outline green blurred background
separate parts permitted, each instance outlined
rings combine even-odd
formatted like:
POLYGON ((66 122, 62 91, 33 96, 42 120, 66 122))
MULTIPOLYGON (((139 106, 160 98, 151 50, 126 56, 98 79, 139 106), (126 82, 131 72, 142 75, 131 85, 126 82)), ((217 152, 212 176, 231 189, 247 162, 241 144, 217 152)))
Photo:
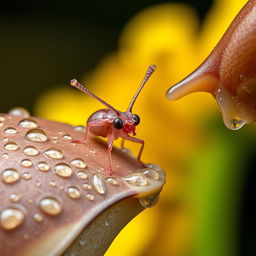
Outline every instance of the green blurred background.
MULTIPOLYGON (((0 66, 1 74, 0 78, 1 92, 0 108, 1 112, 6 112, 14 106, 21 106, 33 113, 33 106, 40 94, 52 87, 67 84, 74 77, 78 78, 94 69, 103 57, 116 50, 120 33, 127 22, 139 11, 149 6, 167 2, 154 0, 128 1, 65 1, 37 1, 6 1, 1 4, 0 13, 0 53, 1 59, 0 66)), ((222 122, 220 112, 215 115, 211 116, 202 125, 207 132, 206 142, 202 142, 201 146, 192 152, 184 164, 187 169, 197 170, 201 177, 184 175, 184 179, 196 180, 190 183, 191 187, 185 187, 180 190, 188 190, 191 197, 195 197, 199 208, 203 207, 202 214, 196 241, 187 254, 167 254, 171 256, 230 256, 237 255, 246 256, 256 255, 256 223, 255 219, 256 213, 254 208, 256 187, 256 142, 256 125, 251 125, 239 131, 233 132, 226 129, 222 122)), ((212 4, 210 0, 186 0, 174 2, 189 4, 196 12, 202 22, 212 4)), ((144 255, 150 255, 150 249, 146 249, 144 255)))

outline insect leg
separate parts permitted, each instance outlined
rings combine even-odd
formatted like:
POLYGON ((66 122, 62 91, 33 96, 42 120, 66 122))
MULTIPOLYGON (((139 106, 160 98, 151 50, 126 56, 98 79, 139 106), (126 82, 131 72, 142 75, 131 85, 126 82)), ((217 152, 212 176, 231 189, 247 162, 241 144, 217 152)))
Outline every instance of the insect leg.
POLYGON ((99 123, 101 122, 96 122, 90 121, 92 122, 88 122, 86 127, 84 137, 81 139, 76 140, 72 140, 72 143, 82 143, 86 141, 87 139, 88 134, 90 127, 101 126, 105 125, 105 122, 99 123))
POLYGON ((112 160, 112 156, 111 154, 113 145, 114 137, 113 133, 111 129, 109 129, 107 137, 108 148, 108 152, 109 166, 109 175, 112 175, 113 174, 112 165, 113 167, 112 160))
POLYGON ((125 139, 133 142, 140 143, 141 145, 141 147, 138 155, 137 158, 137 159, 140 163, 142 161, 140 160, 144 147, 144 140, 134 137, 124 136, 126 137, 122 137, 125 139))

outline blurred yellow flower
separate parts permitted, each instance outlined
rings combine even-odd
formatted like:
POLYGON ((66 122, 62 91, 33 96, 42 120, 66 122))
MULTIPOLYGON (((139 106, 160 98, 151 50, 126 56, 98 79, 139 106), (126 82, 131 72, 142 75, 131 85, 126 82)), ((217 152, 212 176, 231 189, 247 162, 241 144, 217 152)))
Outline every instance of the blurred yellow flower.
MULTIPOLYGON (((162 4, 145 9, 132 18, 123 30, 117 51, 104 59, 93 72, 82 80, 97 96, 101 97, 116 108, 125 111, 133 95, 137 89, 149 64, 157 64, 157 70, 143 90, 134 107, 134 113, 140 115, 142 121, 137 130, 138 137, 145 140, 145 149, 141 158, 146 162, 155 162, 163 166, 167 173, 167 184, 161 196, 159 205, 131 222, 128 228, 124 229, 110 248, 106 255, 142 255, 144 250, 145 255, 169 255, 173 256, 186 255, 192 247, 192 215, 189 208, 189 201, 185 189, 189 182, 186 177, 189 173, 187 167, 183 164, 192 151, 200 146, 200 142, 207 138, 207 132, 204 128, 204 122, 217 111, 217 107, 213 99, 208 94, 198 93, 184 98, 176 102, 170 102, 165 99, 165 91, 173 84, 187 75, 207 56, 246 0, 216 0, 199 33, 199 21, 193 10, 189 6, 178 4, 162 4)), ((54 89, 40 96, 35 107, 37 115, 50 119, 67 122, 77 125, 85 123, 89 115, 103 106, 94 99, 66 86, 54 89)), ((136 155, 140 147, 134 143, 125 143, 136 155)))

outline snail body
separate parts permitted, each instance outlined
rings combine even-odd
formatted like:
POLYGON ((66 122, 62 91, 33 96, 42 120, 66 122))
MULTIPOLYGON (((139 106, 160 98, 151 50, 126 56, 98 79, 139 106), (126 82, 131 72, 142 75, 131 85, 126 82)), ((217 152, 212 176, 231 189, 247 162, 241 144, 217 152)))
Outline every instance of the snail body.
POLYGON ((225 125, 229 128, 234 130, 241 128, 244 124, 252 122, 256 120, 256 0, 249 0, 245 6, 241 10, 235 18, 217 45, 211 53, 201 65, 197 69, 184 79, 169 89, 166 95, 168 99, 175 100, 193 92, 204 91, 212 94, 215 98, 222 112, 225 125))

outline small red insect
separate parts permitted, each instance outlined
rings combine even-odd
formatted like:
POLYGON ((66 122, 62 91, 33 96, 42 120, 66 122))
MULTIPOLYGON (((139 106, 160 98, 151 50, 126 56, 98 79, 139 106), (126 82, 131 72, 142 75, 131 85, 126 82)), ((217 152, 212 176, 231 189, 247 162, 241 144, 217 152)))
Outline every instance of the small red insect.
POLYGON ((127 140, 142 144, 137 158, 137 160, 140 162, 141 155, 144 147, 144 141, 141 139, 129 136, 131 135, 129 134, 136 135, 135 130, 136 126, 140 123, 140 119, 138 115, 132 113, 132 108, 140 92, 144 86, 147 81, 155 70, 156 66, 151 64, 148 69, 146 74, 142 82, 134 96, 131 101, 126 112, 122 112, 116 109, 95 95, 82 85, 75 79, 71 80, 70 83, 71 85, 93 97, 99 101, 108 108, 106 109, 101 109, 93 113, 88 119, 84 137, 82 139, 71 141, 77 143, 85 142, 87 138, 89 131, 97 136, 107 137, 108 150, 109 168, 109 175, 113 174, 112 162, 111 153, 113 145, 114 140, 120 137, 127 140))

